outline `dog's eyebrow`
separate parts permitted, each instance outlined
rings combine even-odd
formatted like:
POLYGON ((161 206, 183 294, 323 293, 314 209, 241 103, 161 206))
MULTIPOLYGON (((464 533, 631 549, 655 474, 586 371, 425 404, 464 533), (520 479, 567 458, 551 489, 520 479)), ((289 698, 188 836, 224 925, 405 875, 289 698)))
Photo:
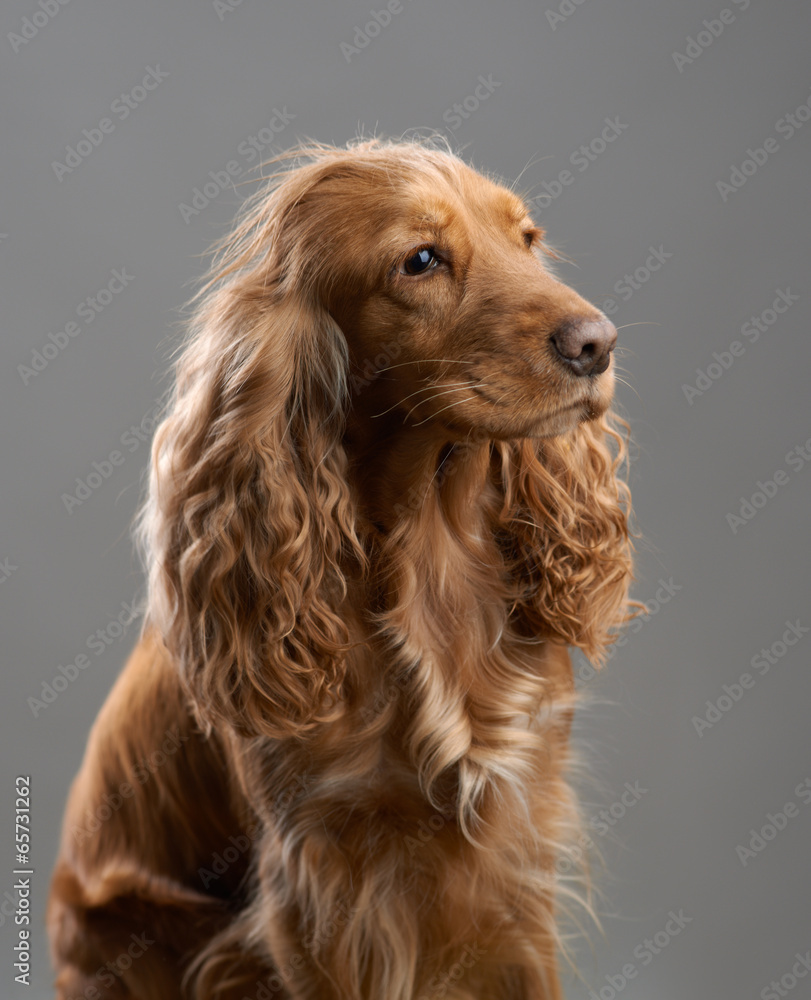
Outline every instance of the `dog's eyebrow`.
POLYGON ((506 197, 503 203, 504 210, 510 222, 516 225, 522 225, 527 219, 529 214, 526 206, 523 202, 512 197, 506 197))
POLYGON ((438 229, 442 229, 447 228, 449 221, 449 215, 432 211, 424 211, 414 216, 414 222, 420 225, 426 226, 438 229))

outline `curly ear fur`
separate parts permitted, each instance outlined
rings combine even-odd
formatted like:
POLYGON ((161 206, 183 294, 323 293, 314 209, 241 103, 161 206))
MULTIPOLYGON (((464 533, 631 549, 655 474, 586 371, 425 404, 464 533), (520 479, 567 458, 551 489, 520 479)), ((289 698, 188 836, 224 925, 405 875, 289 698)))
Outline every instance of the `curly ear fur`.
POLYGON ((626 457, 625 439, 611 424, 622 422, 610 413, 595 421, 583 423, 567 434, 538 441, 522 440, 500 444, 504 498, 499 527, 508 539, 507 556, 517 587, 514 600, 535 633, 578 647, 598 663, 604 660, 606 646, 613 641, 615 629, 628 621, 628 588, 632 578, 631 545, 629 536, 630 492, 618 473, 626 457))
POLYGON ((355 514, 347 483, 346 456, 341 445, 346 397, 346 344, 339 328, 306 287, 307 268, 285 256, 283 249, 301 247, 301 240, 282 238, 287 218, 314 178, 303 184, 300 170, 269 195, 263 191, 215 262, 192 321, 190 336, 176 366, 176 390, 154 443, 149 497, 141 513, 139 535, 151 571, 148 621, 155 622, 178 663, 186 690, 205 726, 227 721, 242 735, 296 733, 328 717, 341 687, 348 634, 337 610, 348 586, 342 567, 365 558, 355 534, 355 514))

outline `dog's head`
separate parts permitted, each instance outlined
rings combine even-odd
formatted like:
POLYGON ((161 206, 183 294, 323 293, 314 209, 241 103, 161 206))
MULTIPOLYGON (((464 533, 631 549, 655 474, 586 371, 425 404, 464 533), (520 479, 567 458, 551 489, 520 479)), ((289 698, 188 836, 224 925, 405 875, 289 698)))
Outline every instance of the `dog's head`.
POLYGON ((334 153, 306 167, 310 178, 294 177, 296 190, 285 213, 287 258, 279 263, 286 274, 297 274, 317 310, 324 309, 345 337, 356 391, 353 406, 366 417, 390 414, 400 425, 431 425, 453 437, 480 431, 500 440, 557 435, 607 411, 612 393, 611 353, 617 337, 615 327, 601 312, 556 278, 549 268, 550 254, 522 199, 447 152, 415 144, 368 144, 334 153))
MULTIPOLYGON (((599 654, 623 614, 629 571, 624 485, 616 478, 617 459, 606 446, 615 331, 609 320, 551 274, 541 235, 517 195, 474 171, 452 154, 423 144, 370 141, 344 148, 309 147, 249 202, 241 221, 223 242, 191 320, 189 341, 177 364, 175 395, 155 440, 149 497, 142 511, 141 532, 150 571, 149 615, 169 644, 203 719, 226 721, 246 732, 292 732, 329 714, 340 699, 348 637, 344 611, 348 574, 362 574, 369 553, 359 528, 358 491, 351 482, 361 465, 385 466, 387 444, 406 435, 412 457, 465 440, 476 442, 490 471, 490 530, 504 548, 504 576, 512 578, 525 629, 599 654)), ((401 538, 410 538, 411 525, 400 520, 401 538)))

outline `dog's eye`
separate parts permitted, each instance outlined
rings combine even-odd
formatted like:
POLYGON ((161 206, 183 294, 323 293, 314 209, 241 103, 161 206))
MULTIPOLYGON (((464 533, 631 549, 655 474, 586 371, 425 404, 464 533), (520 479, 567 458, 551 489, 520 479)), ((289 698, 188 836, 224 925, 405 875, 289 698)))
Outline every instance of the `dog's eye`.
POLYGON ((437 265, 439 261, 433 248, 429 247, 425 247, 416 252, 404 261, 402 268, 403 272, 410 275, 414 275, 419 274, 437 265))
POLYGON ((528 249, 532 249, 539 246, 545 234, 544 230, 542 228, 533 225, 524 230, 523 234, 523 238, 528 249))

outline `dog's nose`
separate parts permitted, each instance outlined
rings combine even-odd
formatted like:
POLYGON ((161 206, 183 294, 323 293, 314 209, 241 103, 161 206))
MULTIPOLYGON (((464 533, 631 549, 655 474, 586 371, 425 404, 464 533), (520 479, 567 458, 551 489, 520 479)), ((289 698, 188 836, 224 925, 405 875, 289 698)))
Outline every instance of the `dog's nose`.
POLYGON ((617 331, 613 323, 604 316, 599 319, 569 319, 560 324, 550 338, 561 360, 577 375, 597 376, 608 368, 610 361, 610 353, 616 345, 617 331))

